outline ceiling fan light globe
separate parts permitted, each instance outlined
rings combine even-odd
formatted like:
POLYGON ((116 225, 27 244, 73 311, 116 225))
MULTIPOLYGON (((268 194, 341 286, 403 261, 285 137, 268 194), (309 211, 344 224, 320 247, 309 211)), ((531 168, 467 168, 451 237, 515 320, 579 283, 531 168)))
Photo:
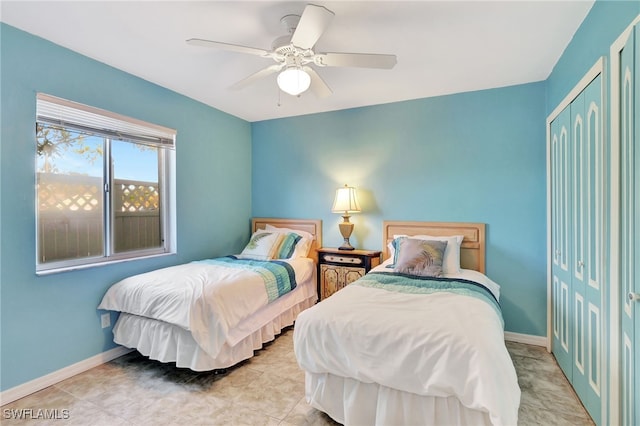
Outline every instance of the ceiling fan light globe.
POLYGON ((310 87, 311 79, 308 73, 298 68, 287 68, 278 75, 277 80, 278 85, 281 90, 293 96, 297 96, 305 91, 310 87))

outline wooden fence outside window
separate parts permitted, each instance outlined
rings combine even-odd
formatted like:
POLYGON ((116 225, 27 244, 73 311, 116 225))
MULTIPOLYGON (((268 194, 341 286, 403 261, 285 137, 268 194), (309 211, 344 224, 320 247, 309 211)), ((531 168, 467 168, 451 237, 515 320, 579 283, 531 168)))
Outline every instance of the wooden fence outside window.
MULTIPOLYGON (((102 178, 80 175, 66 175, 50 173, 38 173, 38 255, 40 263, 104 255, 103 192, 102 178)), ((112 188, 114 216, 112 226, 114 233, 115 253, 161 246, 160 201, 158 183, 116 179, 112 188)))

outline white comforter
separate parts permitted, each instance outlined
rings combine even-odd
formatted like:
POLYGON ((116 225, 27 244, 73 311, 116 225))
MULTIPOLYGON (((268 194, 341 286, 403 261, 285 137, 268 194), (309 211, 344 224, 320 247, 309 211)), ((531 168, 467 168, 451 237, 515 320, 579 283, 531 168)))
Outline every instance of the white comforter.
MULTIPOLYGON (((194 262, 165 268, 126 278, 109 288, 98 308, 129 313, 162 321, 181 327, 191 332, 196 342, 212 357, 216 357, 233 327, 268 303, 268 297, 264 282, 259 274, 250 270, 240 269, 225 266, 194 262)), ((289 261, 296 273, 296 281, 301 282, 312 273, 313 263, 310 259, 298 259, 289 261)))
POLYGON ((489 413, 492 423, 496 425, 516 425, 520 396, 515 369, 505 346, 501 320, 492 306, 477 298, 444 292, 431 294, 405 294, 351 284, 298 316, 294 332, 294 349, 299 363, 303 370, 313 373, 329 373, 420 395, 440 397, 456 396, 465 407, 489 413))

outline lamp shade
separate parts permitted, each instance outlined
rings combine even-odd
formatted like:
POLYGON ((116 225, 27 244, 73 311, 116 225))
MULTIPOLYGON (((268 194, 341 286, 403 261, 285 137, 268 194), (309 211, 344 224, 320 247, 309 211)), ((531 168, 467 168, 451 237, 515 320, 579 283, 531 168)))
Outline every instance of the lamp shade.
POLYGON ((279 73, 277 80, 278 85, 281 90, 291 95, 296 96, 305 91, 310 87, 311 80, 309 74, 297 67, 290 67, 279 73))
POLYGON ((355 213, 361 211, 357 198, 355 188, 345 185, 344 187, 337 189, 332 210, 332 212, 337 213, 355 213))

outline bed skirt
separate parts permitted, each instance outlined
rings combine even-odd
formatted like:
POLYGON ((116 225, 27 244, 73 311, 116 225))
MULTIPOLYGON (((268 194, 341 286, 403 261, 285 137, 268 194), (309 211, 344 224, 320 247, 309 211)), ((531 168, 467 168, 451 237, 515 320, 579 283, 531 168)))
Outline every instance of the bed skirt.
POLYGON ((300 312, 314 305, 317 300, 315 273, 313 277, 301 284, 293 291, 268 305, 253 315, 242 321, 235 329, 230 331, 228 338, 215 357, 211 356, 200 347, 187 329, 164 322, 126 313, 121 313, 113 329, 115 343, 130 348, 134 348, 143 355, 161 362, 175 362, 177 367, 188 368, 194 371, 208 371, 230 367, 253 356, 255 350, 262 348, 263 344, 273 340, 284 328, 292 325, 300 312))
POLYGON ((423 396, 397 390, 374 383, 364 383, 351 378, 345 378, 326 373, 320 374, 305 372, 305 390, 307 402, 315 408, 326 413, 337 422, 346 425, 419 425, 492 425, 488 413, 470 409, 462 405, 456 397, 437 397, 423 396))

